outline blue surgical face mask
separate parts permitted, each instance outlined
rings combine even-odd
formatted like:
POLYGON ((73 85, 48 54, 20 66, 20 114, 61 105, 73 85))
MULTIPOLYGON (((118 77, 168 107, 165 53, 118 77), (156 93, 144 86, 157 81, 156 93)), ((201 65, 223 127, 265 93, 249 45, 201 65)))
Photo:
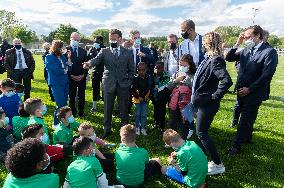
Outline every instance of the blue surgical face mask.
POLYGON ((20 98, 21 98, 25 95, 24 94, 22 91, 21 93, 17 93, 19 97, 20 98))
POLYGON ((40 138, 41 142, 45 144, 48 143, 49 138, 47 134, 45 132, 40 138))
POLYGON ((100 49, 100 44, 98 43, 94 43, 94 45, 93 45, 96 49, 100 49))
POLYGON ((68 123, 74 123, 75 121, 75 119, 73 115, 71 115, 71 116, 67 118, 68 123))
POLYGON ((41 111, 42 109, 41 114, 44 115, 45 115, 47 111, 47 106, 45 104, 41 106, 41 111))
POLYGON ((13 97, 11 96, 15 95, 15 92, 13 91, 9 91, 4 94, 4 95, 8 97, 13 97))
POLYGON ((79 41, 73 40, 71 40, 70 43, 71 46, 74 47, 78 47, 79 45, 79 41))
POLYGON ((137 38, 136 40, 135 38, 134 45, 136 46, 141 45, 141 38, 137 38))
POLYGON ((190 70, 189 69, 188 66, 179 66, 179 72, 186 73, 190 70))
POLYGON ((5 117, 3 121, 3 122, 5 126, 9 124, 9 118, 7 117, 5 117))

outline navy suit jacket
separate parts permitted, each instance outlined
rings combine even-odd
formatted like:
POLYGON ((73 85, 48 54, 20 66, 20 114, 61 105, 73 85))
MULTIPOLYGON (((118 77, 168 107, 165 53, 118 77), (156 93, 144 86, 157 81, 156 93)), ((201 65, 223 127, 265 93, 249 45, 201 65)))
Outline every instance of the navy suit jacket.
MULTIPOLYGON (((141 57, 141 62, 145 62, 147 65, 147 73, 152 75, 154 72, 154 65, 155 67, 154 59, 149 48, 143 47, 141 44, 140 46, 140 52, 144 53, 146 55, 145 57, 141 57)), ((136 54, 136 66, 135 64, 136 69, 135 72, 137 72, 137 66, 140 61, 139 55, 138 57, 136 54)), ((133 58, 134 58, 133 52, 133 48, 131 48, 131 53, 133 58)), ((133 64, 135 62, 133 59, 133 64)))
POLYGON ((204 63, 200 70, 198 75, 195 76, 195 82, 193 90, 194 90, 192 101, 193 105, 196 107, 204 106, 209 103, 212 99, 212 95, 216 96, 219 101, 227 91, 232 85, 233 84, 230 76, 226 69, 226 64, 223 58, 219 56, 211 56, 213 57, 208 57, 204 59, 204 63))
POLYGON ((253 55, 251 54, 251 50, 246 48, 240 52, 236 52, 237 49, 231 49, 226 56, 226 60, 231 62, 234 61, 240 61, 240 65, 239 70, 238 77, 235 88, 236 90, 242 87, 248 87, 250 90, 250 94, 244 97, 249 101, 258 103, 262 101, 267 99, 267 94, 269 89, 270 81, 275 73, 278 60, 278 56, 276 50, 270 46, 263 43, 253 55))
MULTIPOLYGON (((78 52, 77 57, 76 57, 74 52, 71 46, 67 46, 66 49, 71 51, 71 55, 72 69, 69 71, 68 72, 69 75, 73 75, 76 76, 84 74, 85 78, 87 76, 88 72, 88 70, 83 69, 83 63, 88 61, 87 51, 80 47, 77 48, 78 52)), ((65 54, 66 59, 67 59, 66 55, 68 54, 65 54)))

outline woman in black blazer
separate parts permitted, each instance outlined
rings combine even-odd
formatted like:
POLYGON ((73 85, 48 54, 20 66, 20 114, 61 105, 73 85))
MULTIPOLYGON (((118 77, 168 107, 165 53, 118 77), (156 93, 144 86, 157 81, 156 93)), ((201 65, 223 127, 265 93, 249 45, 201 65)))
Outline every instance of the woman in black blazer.
POLYGON ((205 58, 200 64, 196 72, 193 83, 192 99, 191 101, 194 107, 197 112, 196 125, 196 133, 202 144, 204 148, 202 149, 205 151, 212 157, 212 161, 208 163, 208 175, 220 174, 225 172, 225 168, 221 161, 216 148, 213 142, 209 136, 208 131, 212 122, 214 117, 219 110, 220 104, 221 99, 230 87, 232 85, 232 81, 229 74, 226 69, 225 59, 222 56, 222 41, 220 35, 214 32, 206 33, 203 39, 203 45, 205 52, 206 50, 205 58))

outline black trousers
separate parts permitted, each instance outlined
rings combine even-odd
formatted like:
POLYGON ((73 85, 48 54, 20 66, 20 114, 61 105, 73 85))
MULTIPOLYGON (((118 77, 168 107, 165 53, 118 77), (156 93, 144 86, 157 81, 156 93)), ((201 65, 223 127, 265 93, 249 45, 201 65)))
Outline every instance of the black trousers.
POLYGON ((107 159, 102 159, 98 157, 97 157, 102 167, 104 172, 107 174, 113 171, 114 167, 114 154, 110 153, 106 153, 102 152, 102 153, 105 157, 107 159))
POLYGON ((75 103, 76 96, 78 90, 78 111, 81 116, 84 112, 85 100, 86 80, 85 78, 77 82, 70 78, 69 81, 69 105, 72 110, 72 113, 74 116, 77 115, 77 111, 75 103))
POLYGON ((128 108, 129 102, 129 88, 121 88, 117 82, 116 88, 113 92, 104 91, 104 132, 110 132, 111 130, 112 117, 113 113, 114 102, 117 96, 117 100, 119 105, 119 112, 121 120, 121 124, 124 125, 124 124, 128 124, 129 120, 128 108))
POLYGON ((253 128, 254 123, 257 117, 259 107, 261 104, 261 102, 256 102, 251 100, 246 97, 237 97, 238 102, 240 110, 241 115, 238 127, 236 136, 233 142, 233 147, 237 148, 235 149, 240 149, 243 143, 250 142, 252 138, 253 128))
POLYGON ((93 101, 99 101, 99 100, 103 98, 100 96, 100 92, 102 80, 102 75, 103 77, 102 73, 94 72, 92 74, 92 80, 93 96, 93 101))
POLYGON ((160 127, 159 128, 163 129, 165 128, 165 124, 166 108, 167 102, 166 100, 160 101, 158 101, 152 100, 152 103, 154 107, 154 114, 155 124, 160 127))
POLYGON ((12 73, 10 75, 10 79, 12 79, 15 83, 19 83, 24 85, 24 101, 29 98, 30 98, 31 85, 32 73, 31 74, 28 68, 24 69, 22 71, 18 69, 14 69, 12 73))
POLYGON ((209 129, 214 118, 214 117, 218 111, 220 106, 220 101, 221 100, 217 99, 215 100, 211 100, 207 105, 200 107, 197 108, 196 128, 196 133, 202 145, 200 145, 204 152, 209 154, 215 164, 220 164, 221 162, 219 155, 213 141, 208 134, 209 129))

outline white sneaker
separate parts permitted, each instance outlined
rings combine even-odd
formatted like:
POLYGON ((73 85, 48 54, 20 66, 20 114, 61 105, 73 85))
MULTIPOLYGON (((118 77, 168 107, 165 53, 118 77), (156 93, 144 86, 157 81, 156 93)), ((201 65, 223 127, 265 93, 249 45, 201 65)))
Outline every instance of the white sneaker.
POLYGON ((52 128, 53 129, 55 130, 59 125, 59 124, 54 125, 53 123, 52 128))
POLYGON ((136 128, 136 135, 140 135, 140 128, 136 128))
POLYGON ((195 132, 193 130, 189 130, 187 137, 188 140, 193 134, 195 132))
POLYGON ((222 163, 218 165, 213 162, 214 163, 210 163, 210 168, 208 165, 208 171, 207 175, 212 175, 221 174, 225 172, 225 167, 222 163))
POLYGON ((209 162, 208 163, 208 168, 210 168, 214 165, 216 164, 212 161, 211 161, 209 162))
POLYGON ((141 134, 146 136, 147 135, 146 131, 147 130, 142 128, 141 130, 141 134))

